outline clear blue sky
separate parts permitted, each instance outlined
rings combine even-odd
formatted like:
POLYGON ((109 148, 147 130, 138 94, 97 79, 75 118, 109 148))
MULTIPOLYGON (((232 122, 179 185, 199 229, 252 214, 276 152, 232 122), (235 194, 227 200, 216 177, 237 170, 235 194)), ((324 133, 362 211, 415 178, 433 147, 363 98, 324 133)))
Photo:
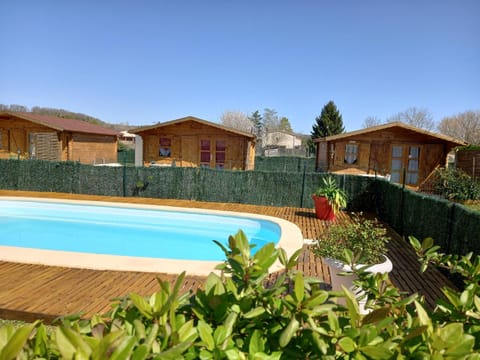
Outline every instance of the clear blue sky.
POLYGON ((191 115, 218 123, 222 112, 233 110, 249 113, 271 107, 281 116, 287 116, 296 132, 309 133, 316 117, 327 102, 332 99, 340 109, 347 131, 359 129, 367 116, 383 119, 413 106, 429 110, 435 120, 469 110, 480 110, 480 0, 379 0, 375 1, 273 0, 173 0, 169 1, 115 0, 0 0, 0 103, 61 108, 90 115, 112 123, 127 122, 131 125, 147 125, 191 115))

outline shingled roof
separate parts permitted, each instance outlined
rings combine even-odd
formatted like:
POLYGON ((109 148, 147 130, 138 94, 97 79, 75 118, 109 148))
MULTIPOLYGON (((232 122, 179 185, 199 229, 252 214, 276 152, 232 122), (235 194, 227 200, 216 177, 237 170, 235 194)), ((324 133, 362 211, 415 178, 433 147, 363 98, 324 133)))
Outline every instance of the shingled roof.
POLYGON ((58 131, 66 131, 84 133, 103 135, 116 136, 118 135, 118 131, 84 121, 80 120, 64 118, 58 117, 27 112, 0 112, 0 117, 4 117, 6 116, 25 120, 51 128, 58 131))

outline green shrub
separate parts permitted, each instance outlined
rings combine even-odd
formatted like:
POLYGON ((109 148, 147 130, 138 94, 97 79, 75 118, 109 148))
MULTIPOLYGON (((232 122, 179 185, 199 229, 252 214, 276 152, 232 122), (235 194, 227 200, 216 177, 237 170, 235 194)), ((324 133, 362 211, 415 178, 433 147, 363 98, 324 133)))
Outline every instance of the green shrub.
POLYGON ((435 192, 451 200, 459 201, 474 200, 480 200, 480 182, 476 181, 464 172, 460 170, 447 168, 447 169, 444 168, 437 170, 438 180, 435 182, 434 187, 435 192))
POLYGON ((390 240, 386 235, 386 230, 376 219, 370 220, 356 214, 352 213, 351 222, 344 224, 333 224, 328 227, 324 235, 319 239, 313 250, 316 255, 320 257, 325 257, 339 260, 352 265, 360 263, 371 265, 382 262, 382 257, 387 253, 386 243, 390 240), (349 250, 353 254, 352 261, 345 260, 345 250, 349 250))
MULTIPOLYGON (((148 298, 133 294, 117 301, 106 319, 96 316, 88 320, 66 317, 51 334, 38 322, 15 329, 11 326, 0 327, 0 359, 30 358, 69 359, 479 359, 480 342, 479 335, 480 305, 478 284, 469 284, 467 293, 458 294, 451 290, 446 290, 447 300, 442 307, 430 313, 417 295, 402 297, 385 277, 361 274, 362 287, 367 291, 372 312, 365 316, 361 315, 354 295, 345 288, 343 293, 335 293, 323 290, 319 280, 306 277, 294 269, 300 250, 288 259, 284 251, 268 244, 251 256, 249 242, 241 232, 229 238, 228 248, 221 245, 227 259, 218 267, 224 275, 210 274, 203 287, 194 294, 180 294, 184 273, 172 284, 159 280, 160 289, 148 298), (268 268, 278 260, 286 269, 267 287, 268 268), (336 305, 335 297, 345 297, 346 306, 336 305)), ((427 255, 426 262, 442 258, 424 244, 417 247, 427 255)), ((468 261, 458 261, 453 267, 470 273, 479 269, 477 258, 474 269, 468 267, 468 261)))

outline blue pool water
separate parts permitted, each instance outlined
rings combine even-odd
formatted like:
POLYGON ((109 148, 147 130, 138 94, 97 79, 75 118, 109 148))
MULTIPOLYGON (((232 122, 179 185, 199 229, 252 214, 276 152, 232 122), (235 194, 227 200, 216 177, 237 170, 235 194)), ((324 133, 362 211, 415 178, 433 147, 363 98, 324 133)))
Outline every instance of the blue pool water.
POLYGON ((281 233, 280 226, 271 221, 261 219, 204 213, 121 207, 34 201, 0 200, 0 245, 30 248, 113 255, 211 261, 224 260, 225 256, 221 250, 212 240, 217 240, 223 244, 227 244, 228 236, 234 234, 240 229, 244 231, 251 243, 257 245, 252 252, 269 242, 278 243, 281 233))

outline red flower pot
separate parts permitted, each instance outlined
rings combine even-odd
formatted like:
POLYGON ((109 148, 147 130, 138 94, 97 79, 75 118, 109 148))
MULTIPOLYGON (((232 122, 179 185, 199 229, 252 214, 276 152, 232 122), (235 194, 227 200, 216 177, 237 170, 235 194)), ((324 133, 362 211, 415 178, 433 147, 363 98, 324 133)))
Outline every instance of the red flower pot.
POLYGON ((315 195, 311 195, 315 205, 316 216, 318 219, 331 221, 335 220, 335 215, 334 211, 332 207, 329 203, 327 198, 315 195))

